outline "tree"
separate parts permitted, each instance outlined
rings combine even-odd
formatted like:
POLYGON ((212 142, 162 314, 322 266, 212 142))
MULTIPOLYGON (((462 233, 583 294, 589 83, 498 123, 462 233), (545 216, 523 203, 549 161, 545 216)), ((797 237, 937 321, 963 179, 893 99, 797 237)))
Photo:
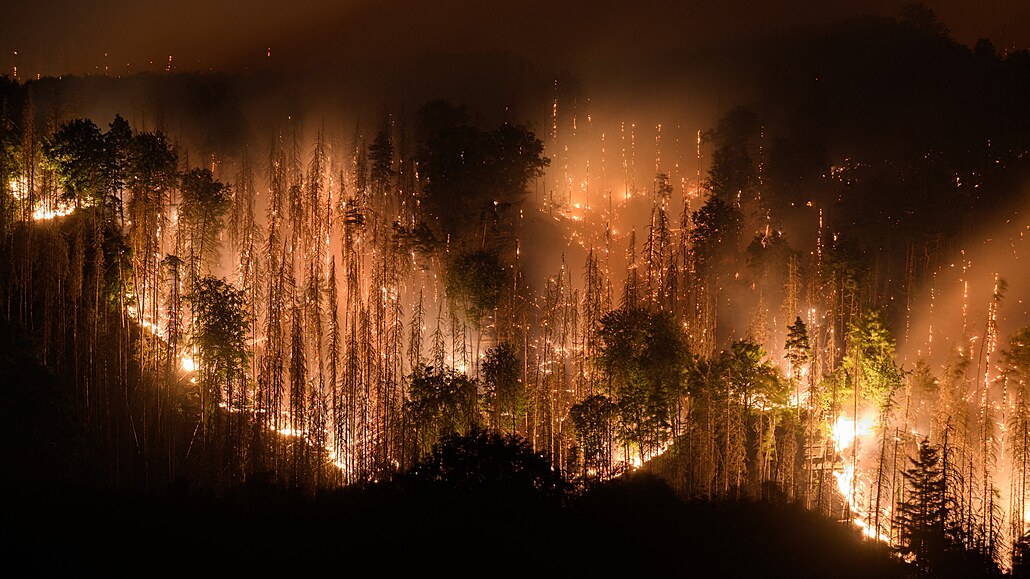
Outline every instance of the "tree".
POLYGON ((408 379, 408 395, 404 407, 416 434, 417 447, 420 454, 428 452, 441 437, 450 434, 466 435, 477 422, 476 410, 477 382, 464 374, 450 369, 421 365, 414 369, 408 379))
POLYGON ((133 140, 133 132, 128 122, 119 113, 109 125, 108 131, 103 137, 113 164, 112 178, 113 182, 112 189, 118 192, 124 187, 130 152, 130 148, 133 140))
POLYGON ((848 332, 849 348, 842 365, 849 379, 848 383, 855 389, 850 392, 856 397, 856 403, 861 400, 867 400, 881 407, 889 402, 889 396, 901 384, 902 372, 895 362, 895 343, 892 335, 878 310, 867 310, 853 321, 848 332))
POLYGON ((750 339, 733 342, 723 365, 731 392, 747 413, 755 407, 765 407, 781 405, 785 403, 789 391, 779 378, 775 369, 766 358, 766 353, 761 345, 750 339))
POLYGON ((788 361, 789 367, 789 376, 791 381, 797 385, 800 381, 801 376, 804 366, 811 358, 811 349, 806 325, 798 315, 795 320, 788 328, 787 336, 785 344, 786 353, 785 357, 788 361))
POLYGON ((716 148, 705 186, 715 196, 729 202, 740 203, 742 197, 749 201, 758 183, 758 174, 750 153, 751 142, 759 133, 761 126, 755 113, 746 107, 737 107, 724 115, 719 121, 716 130, 709 135, 716 143, 716 148))
POLYGON ((526 440, 514 435, 509 435, 473 428, 467 434, 449 433, 443 437, 428 456, 409 470, 400 480, 441 484, 446 491, 457 493, 466 500, 469 494, 507 501, 519 501, 531 497, 561 501, 570 486, 551 465, 550 460, 544 455, 535 452, 526 440))
POLYGON ((924 33, 935 36, 946 37, 949 33, 946 27, 938 18, 935 12, 921 2, 919 3, 911 3, 904 6, 901 11, 902 22, 924 33))
POLYGON ((767 359, 764 349, 751 339, 734 342, 728 352, 724 352, 720 364, 724 373, 729 407, 739 409, 745 430, 745 447, 747 466, 752 493, 756 496, 761 485, 769 479, 770 465, 775 449, 776 409, 786 406, 789 390, 788 384, 780 379, 776 370, 767 359))
POLYGON ((1030 577, 1030 535, 1024 534, 1014 541, 1013 548, 1012 566, 1011 570, 1010 577, 1015 578, 1022 579, 1030 577))
POLYGON ((697 272, 706 280, 716 280, 718 274, 734 262, 742 225, 742 216, 739 210, 721 198, 713 195, 708 198, 703 206, 692 214, 693 226, 689 234, 691 252, 697 272))
POLYGON ((1012 460, 1012 474, 1013 478, 1011 504, 1013 535, 1025 538, 1026 531, 1024 514, 1030 500, 1030 486, 1027 481, 1030 476, 1030 326, 1021 329, 1010 338, 1009 348, 1002 353, 1003 366, 1009 389, 1014 391, 1014 406, 1009 422, 1010 442, 1009 447, 1012 460))
POLYGON ((448 297, 462 307, 468 321, 477 327, 483 317, 499 305, 509 274, 495 253, 486 251, 460 253, 448 266, 446 272, 446 287, 448 297))
POLYGON ((510 425, 510 433, 515 433, 518 422, 525 413, 527 403, 524 385, 519 378, 519 369, 514 347, 508 341, 488 350, 482 363, 482 371, 487 406, 492 428, 501 429, 510 425))
POLYGON ((228 187, 215 179, 210 170, 200 168, 191 170, 182 176, 182 200, 179 210, 179 222, 187 244, 188 262, 192 278, 197 277, 216 255, 219 238, 223 225, 223 218, 228 211, 230 204, 228 187))
POLYGON ((192 307, 195 320, 191 344, 197 350, 203 410, 206 416, 209 406, 213 411, 226 394, 232 399, 234 386, 244 380, 248 360, 246 339, 249 331, 250 321, 246 315, 245 294, 223 279, 207 276, 201 279, 187 298, 192 307))
POLYGON ((542 156, 543 144, 528 128, 507 123, 487 132, 466 124, 467 114, 464 109, 442 101, 435 101, 424 106, 418 113, 419 143, 416 158, 424 192, 425 207, 438 221, 445 234, 460 237, 477 225, 482 218, 518 203, 524 198, 529 180, 541 175, 549 160, 542 156))
POLYGON ((665 445, 674 430, 678 402, 684 391, 684 376, 689 366, 690 358, 681 326, 667 312, 655 312, 634 308, 623 308, 609 312, 602 317, 597 332, 599 351, 596 363, 608 380, 609 391, 618 407, 622 439, 638 447, 642 459, 646 459, 665 445))
POLYGON ((175 184, 178 156, 162 132, 143 132, 137 134, 128 145, 125 163, 125 186, 136 192, 165 191, 175 184))
POLYGON ((86 119, 76 119, 63 124, 59 130, 46 141, 43 149, 44 159, 56 172, 59 181, 64 190, 64 196, 75 201, 76 205, 103 206, 107 205, 117 187, 117 167, 116 158, 110 145, 94 122, 86 119))
POLYGON ((388 187, 390 179, 397 173, 393 168, 394 147, 388 133, 385 129, 379 131, 372 143, 368 146, 369 159, 371 166, 369 175, 374 192, 382 192, 388 187))
POLYGON ((939 449, 924 439, 919 446, 917 455, 910 458, 911 467, 903 472, 907 493, 907 499, 898 504, 895 523, 899 529, 900 541, 897 549, 900 555, 913 562, 920 576, 934 576, 939 571, 945 552, 950 548, 947 527, 949 515, 946 499, 946 483, 941 467, 939 449))
POLYGON ((509 203, 519 202, 526 194, 527 185, 531 179, 541 176, 545 167, 549 166, 550 162, 548 158, 542 156, 544 144, 528 128, 505 123, 486 134, 487 163, 492 179, 490 179, 491 188, 500 195, 499 199, 509 203))
MULTIPOLYGON (((16 196, 10 186, 19 177, 23 174, 24 169, 19 162, 20 154, 19 147, 20 135, 12 122, 8 118, 0 117, 0 239, 5 238, 8 229, 16 214, 16 196)), ((1 84, 6 79, 0 79, 1 84)))
MULTIPOLYGON (((127 205, 128 213, 128 238, 132 253, 132 273, 140 319, 146 314, 152 319, 158 319, 157 306, 160 289, 159 248, 161 243, 160 232, 167 228, 167 205, 169 201, 169 192, 178 181, 177 156, 162 133, 142 133, 126 138, 126 126, 121 126, 116 130, 114 122, 110 133, 119 135, 116 139, 122 184, 132 193, 127 205)), ((174 293, 179 293, 176 285, 174 293)))
POLYGON ((617 418, 617 407, 608 397, 601 394, 595 394, 575 403, 570 410, 570 416, 577 434, 582 455, 584 480, 594 476, 602 478, 607 475, 610 468, 615 422, 617 418))

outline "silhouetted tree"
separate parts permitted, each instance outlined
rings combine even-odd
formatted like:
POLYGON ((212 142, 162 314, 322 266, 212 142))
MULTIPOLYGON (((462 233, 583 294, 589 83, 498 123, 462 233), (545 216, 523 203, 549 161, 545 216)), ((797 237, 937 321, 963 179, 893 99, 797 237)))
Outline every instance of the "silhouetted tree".
POLYGON ((739 207, 742 201, 747 201, 752 198, 758 183, 758 175, 755 163, 752 159, 751 142, 759 133, 761 126, 755 113, 746 107, 737 107, 724 115, 719 121, 717 127, 709 136, 714 141, 716 146, 708 178, 705 184, 707 189, 725 202, 734 204, 739 207))
POLYGON ((229 192, 226 186, 215 179, 210 170, 204 169, 193 169, 182 176, 182 200, 179 210, 179 221, 186 247, 187 262, 192 280, 197 279, 217 254, 220 233, 223 227, 223 218, 228 211, 230 204, 229 192))
POLYGON ((394 146, 386 129, 379 131, 373 141, 368 148, 368 158, 371 163, 369 177, 374 192, 380 193, 388 187, 390 180, 397 172, 393 169, 394 146))
POLYGON ((499 493, 501 499, 520 501, 528 497, 537 497, 549 500, 561 501, 570 489, 569 485, 552 466, 548 457, 535 452, 526 440, 513 435, 505 435, 473 427, 467 434, 452 433, 445 435, 433 447, 432 452, 405 475, 408 480, 440 484, 448 491, 464 496, 474 493, 482 496, 499 493))
POLYGON ((245 379, 245 370, 248 362, 246 341, 249 330, 249 320, 246 315, 244 294, 223 279, 207 276, 200 280, 195 288, 187 297, 193 309, 195 322, 191 344, 197 349, 203 412, 207 415, 214 412, 218 404, 227 396, 231 397, 234 389, 240 386, 245 379))
POLYGON ((408 379, 407 400, 403 406, 416 432, 416 443, 420 454, 428 452, 440 437, 449 434, 467 434, 477 422, 477 410, 476 406, 477 390, 477 383, 465 375, 449 369, 422 365, 415 368, 408 379))
POLYGON ((698 273, 706 280, 713 280, 720 270, 734 262, 737 250, 737 246, 742 224, 742 214, 729 203, 717 196, 710 196, 700 209, 693 214, 692 219, 694 225, 690 232, 691 253, 698 273))
POLYGON ((510 433, 515 433, 519 422, 523 417, 527 409, 527 399, 524 385, 519 377, 520 371, 514 347, 508 341, 488 350, 481 364, 482 377, 485 389, 486 404, 490 418, 491 427, 500 430, 506 430, 510 433))
POLYGON ((485 250, 459 254, 446 268, 446 287, 448 297, 462 308, 468 322, 478 327, 481 319, 499 305, 505 287, 510 276, 496 254, 485 250))
POLYGON ((665 445, 674 429, 679 398, 684 392, 684 380, 690 359, 681 326, 667 313, 631 308, 612 311, 602 317, 599 324, 597 365, 607 377, 609 390, 619 411, 621 437, 636 447, 645 460, 665 445))
POLYGON ((617 418, 617 407, 608 397, 601 394, 594 394, 571 406, 570 414, 577 436, 582 456, 584 481, 595 477, 604 479, 609 473, 613 448, 615 425, 617 418))
POLYGON ((542 156, 543 143, 526 127, 505 124, 487 132, 467 125, 464 109, 439 100, 425 105, 418 113, 420 144, 416 155, 425 196, 424 201, 429 212, 436 217, 445 233, 458 236, 479 222, 479 217, 501 207, 506 207, 523 200, 529 180, 541 175, 549 160, 542 156))

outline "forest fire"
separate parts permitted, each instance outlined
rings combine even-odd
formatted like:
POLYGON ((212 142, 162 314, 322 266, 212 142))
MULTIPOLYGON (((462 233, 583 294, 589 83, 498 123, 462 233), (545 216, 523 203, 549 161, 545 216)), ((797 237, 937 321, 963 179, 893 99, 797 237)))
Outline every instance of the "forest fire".
MULTIPOLYGON (((597 98, 570 72, 505 90, 502 102, 384 101, 374 119, 357 104, 338 118, 270 91, 259 100, 264 76, 179 78, 170 65, 154 95, 204 95, 159 112, 110 101, 134 120, 77 109, 60 80, 0 83, 6 103, 0 125, 0 296, 8 317, 32 331, 44 361, 69 378, 77 411, 112 454, 115 474, 137 467, 147 482, 189 474, 223 490, 262 481, 305 492, 385 480, 444 458, 443 442, 487 432, 524 446, 551 472, 582 493, 639 470, 655 474, 689 501, 780 501, 844 522, 914 566, 927 561, 926 534, 954 552, 1004 568, 1030 558, 1030 294, 1023 274, 1030 207, 1024 207, 1030 159, 1029 113, 1020 104, 1030 97, 1030 63, 983 45, 961 48, 925 18, 865 23, 893 43, 862 42, 886 62, 883 46, 918 46, 944 60, 940 70, 977 71, 935 108, 920 85, 869 108, 859 95, 882 95, 895 84, 841 71, 866 69, 845 59, 828 70, 820 55, 863 53, 834 35, 819 40, 837 51, 789 52, 799 71, 754 91, 753 107, 682 103, 643 112, 605 95, 597 98), (983 98, 980 85, 1005 97, 974 116, 963 108, 983 98)), ((696 84, 663 75, 661 85, 696 84)))

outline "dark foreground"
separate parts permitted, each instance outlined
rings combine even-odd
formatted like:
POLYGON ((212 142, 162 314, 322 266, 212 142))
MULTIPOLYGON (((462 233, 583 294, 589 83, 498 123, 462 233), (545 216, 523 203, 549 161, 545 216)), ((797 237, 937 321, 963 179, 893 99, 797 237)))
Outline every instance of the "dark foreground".
POLYGON ((742 503, 704 504, 682 502, 658 479, 638 477, 596 489, 563 505, 523 493, 503 494, 492 489, 456 491, 438 484, 386 484, 324 493, 314 498, 255 484, 223 497, 181 487, 157 495, 74 488, 6 489, 4 561, 33 575, 77 574, 153 576, 195 572, 258 572, 263 575, 325 570, 332 574, 371 573, 531 574, 632 572, 640 575, 792 577, 902 577, 905 570, 880 547, 863 542, 848 529, 793 507, 742 503))

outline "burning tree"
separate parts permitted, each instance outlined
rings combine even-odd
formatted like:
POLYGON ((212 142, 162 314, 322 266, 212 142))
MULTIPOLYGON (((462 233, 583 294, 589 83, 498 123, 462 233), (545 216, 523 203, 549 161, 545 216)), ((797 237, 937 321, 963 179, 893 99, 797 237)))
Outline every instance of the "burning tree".
MULTIPOLYGON (((1013 480, 1011 495, 1011 505, 1012 537, 1023 538, 1027 533, 1026 524, 1029 493, 1028 477, 1030 477, 1030 327, 1024 327, 1011 337, 1009 348, 1002 354, 1005 371, 1005 376, 1014 391, 1014 407, 1008 424, 1012 437, 1010 452, 1012 460, 1013 480)), ((1013 541, 1013 550, 1019 543, 1013 541)), ((1013 557, 1017 554, 1014 550, 1013 557)))

